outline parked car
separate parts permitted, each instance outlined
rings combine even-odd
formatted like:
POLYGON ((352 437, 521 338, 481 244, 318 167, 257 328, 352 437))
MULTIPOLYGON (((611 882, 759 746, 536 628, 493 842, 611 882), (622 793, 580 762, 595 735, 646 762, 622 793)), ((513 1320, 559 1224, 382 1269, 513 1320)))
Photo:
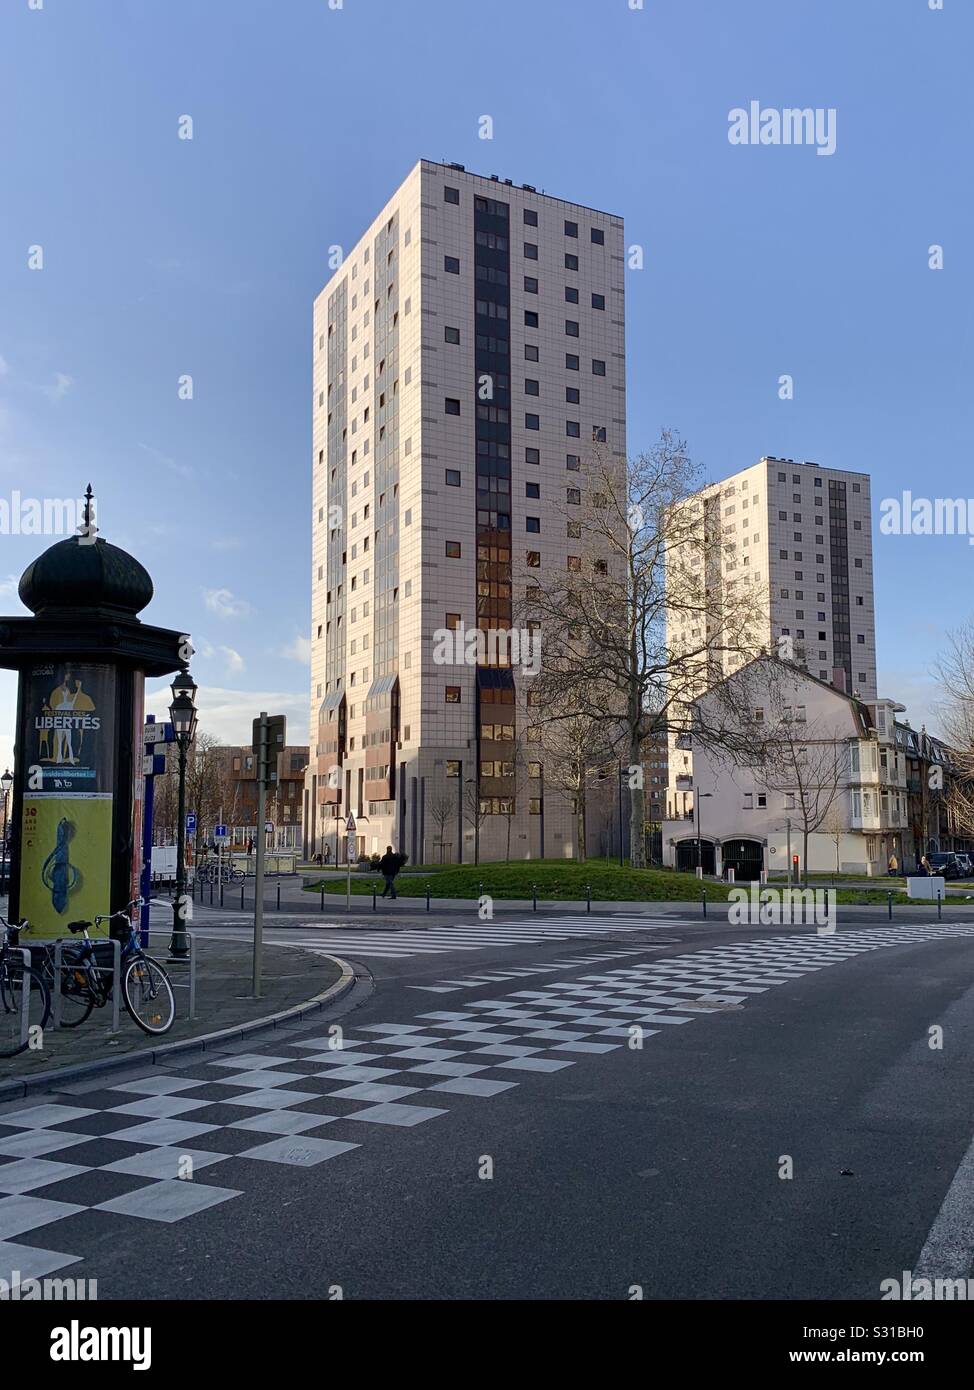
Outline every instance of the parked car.
POLYGON ((966 870, 961 864, 959 856, 953 852, 940 852, 927 855, 931 867, 931 871, 934 876, 941 876, 947 880, 955 880, 964 877, 966 870))
POLYGON ((974 876, 974 860, 970 854, 962 852, 955 852, 955 857, 958 861, 961 867, 962 873, 962 877, 967 878, 974 876))

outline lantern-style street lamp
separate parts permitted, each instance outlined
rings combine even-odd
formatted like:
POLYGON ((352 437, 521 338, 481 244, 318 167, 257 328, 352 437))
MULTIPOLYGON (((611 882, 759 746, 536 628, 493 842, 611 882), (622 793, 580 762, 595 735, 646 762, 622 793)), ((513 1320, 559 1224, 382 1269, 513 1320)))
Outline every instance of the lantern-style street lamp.
POLYGON ((187 757, 196 735, 197 715, 195 700, 197 685, 188 671, 183 671, 174 678, 171 685, 173 698, 169 711, 178 755, 177 837, 176 884, 173 908, 173 931, 169 949, 171 958, 180 959, 189 955, 185 929, 186 906, 185 893, 185 821, 186 817, 185 792, 187 757))

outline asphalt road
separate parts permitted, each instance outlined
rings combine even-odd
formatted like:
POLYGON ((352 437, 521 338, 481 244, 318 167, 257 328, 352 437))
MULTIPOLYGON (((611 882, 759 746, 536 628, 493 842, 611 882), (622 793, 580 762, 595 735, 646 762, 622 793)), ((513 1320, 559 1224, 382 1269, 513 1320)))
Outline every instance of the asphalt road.
MULTIPOLYGON (((475 1299, 651 1299, 879 1299, 881 1282, 907 1269, 970 1274, 974 1194, 964 1161, 974 1129, 974 926, 942 927, 856 926, 829 938, 789 930, 743 931, 695 920, 629 924, 592 915, 587 935, 537 940, 544 928, 524 917, 521 938, 479 943, 469 923, 454 947, 412 931, 397 954, 363 931, 360 948, 336 950, 357 965, 359 984, 336 1013, 346 1047, 329 1057, 327 1020, 137 1076, 104 1078, 0 1112, 0 1194, 16 1188, 43 1207, 0 1201, 0 1264, 38 1265, 98 1281, 98 1298, 262 1298, 475 1299), (196 1156, 193 1182, 161 1181, 165 1154, 196 1156), (40 1135, 41 1157, 18 1157, 30 1133, 40 1135), (37 1112, 53 1102, 71 1111, 37 1112), (939 1026, 944 1045, 928 1045, 939 1026)), ((313 929, 296 923, 274 937, 308 940, 313 929)), ((349 930, 316 928, 326 945, 349 930)), ((200 919, 198 930, 233 932, 200 919)))

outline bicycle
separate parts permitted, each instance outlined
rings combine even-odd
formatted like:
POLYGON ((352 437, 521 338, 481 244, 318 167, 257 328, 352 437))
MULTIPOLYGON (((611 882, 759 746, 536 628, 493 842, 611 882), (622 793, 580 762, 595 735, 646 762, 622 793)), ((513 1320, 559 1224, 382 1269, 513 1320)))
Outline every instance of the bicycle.
POLYGON ((94 920, 68 923, 69 932, 82 935, 83 942, 71 961, 71 976, 76 980, 83 980, 89 1006, 72 1026, 84 1021, 95 1007, 103 1007, 112 996, 112 973, 97 963, 95 947, 88 934, 89 928, 108 923, 110 937, 119 940, 121 951, 120 981, 122 1001, 133 1020, 145 1033, 157 1036, 169 1031, 175 1019, 175 1003, 171 980, 162 965, 143 951, 131 913, 144 905, 145 899, 137 898, 115 913, 96 916, 94 920), (115 922, 124 922, 124 927, 115 927, 115 922))
POLYGON ((42 1031, 49 1021, 51 1006, 50 995, 47 984, 41 973, 32 966, 26 967, 17 951, 20 930, 29 928, 25 919, 18 928, 0 916, 3 932, 0 944, 0 1057, 13 1057, 24 1051, 30 1044, 30 1037, 25 1041, 22 1037, 24 976, 28 978, 28 1029, 39 1027, 42 1031))

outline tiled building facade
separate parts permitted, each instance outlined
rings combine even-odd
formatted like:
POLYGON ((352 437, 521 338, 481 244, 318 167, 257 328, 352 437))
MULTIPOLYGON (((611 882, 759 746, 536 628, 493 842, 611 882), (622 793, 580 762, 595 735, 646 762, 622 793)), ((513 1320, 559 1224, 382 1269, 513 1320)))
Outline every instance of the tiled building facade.
POLYGON ((359 854, 393 843, 418 863, 445 839, 465 861, 510 857, 569 856, 575 853, 572 807, 544 786, 543 764, 532 737, 531 676, 502 659, 444 664, 433 656, 436 632, 508 630, 523 585, 566 570, 571 546, 566 522, 552 514, 578 496, 584 457, 594 443, 610 458, 626 458, 623 220, 453 165, 420 161, 343 261, 315 302, 313 333, 313 510, 311 708, 312 755, 305 787, 305 851, 312 855, 334 836, 336 818, 356 815, 359 854), (456 806, 452 831, 435 828, 432 809, 456 806))

